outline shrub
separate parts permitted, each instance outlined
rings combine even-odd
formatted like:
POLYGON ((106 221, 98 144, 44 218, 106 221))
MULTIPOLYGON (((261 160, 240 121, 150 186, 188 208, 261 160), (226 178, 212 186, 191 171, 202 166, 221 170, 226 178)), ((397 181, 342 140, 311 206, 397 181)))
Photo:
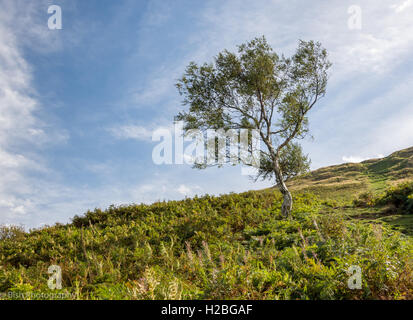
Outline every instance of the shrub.
POLYGON ((323 203, 310 193, 294 195, 294 209, 291 219, 283 219, 280 212, 282 199, 279 193, 267 191, 226 195, 219 197, 208 196, 180 201, 161 202, 150 205, 113 206, 105 210, 96 209, 74 219, 72 224, 48 227, 26 233, 19 229, 2 229, 0 241, 0 292, 47 292, 48 267, 53 264, 62 268, 63 291, 71 294, 80 299, 409 299, 413 298, 413 283, 411 253, 413 249, 412 239, 389 228, 344 218, 342 214, 318 213, 323 203), (353 265, 359 265, 363 273, 362 290, 349 290, 347 269, 353 265))
POLYGON ((402 213, 413 214, 413 182, 405 183, 390 188, 386 191, 384 195, 377 199, 377 203, 381 205, 390 204, 394 205, 402 213))
POLYGON ((357 207, 367 207, 372 206, 375 204, 376 200, 376 198, 373 192, 369 191, 367 192, 361 193, 358 198, 353 201, 353 205, 357 207))

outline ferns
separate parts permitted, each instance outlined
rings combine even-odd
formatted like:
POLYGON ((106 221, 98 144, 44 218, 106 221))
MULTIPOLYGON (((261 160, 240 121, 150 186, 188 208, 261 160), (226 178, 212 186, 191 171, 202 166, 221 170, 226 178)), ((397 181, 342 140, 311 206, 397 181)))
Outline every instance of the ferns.
POLYGON ((0 242, 0 292, 50 292, 47 286, 47 267, 54 263, 62 268, 63 291, 78 299, 361 299, 405 299, 413 297, 413 285, 411 253, 413 249, 412 239, 386 227, 344 219, 342 214, 320 214, 319 210, 323 205, 315 196, 308 194, 295 195, 293 219, 283 220, 280 213, 281 199, 278 193, 266 192, 249 192, 218 197, 208 196, 180 201, 161 202, 151 205, 113 206, 105 210, 88 211, 83 217, 75 217, 71 225, 58 225, 26 233, 22 230, 2 228, 0 242), (364 273, 362 290, 350 290, 347 286, 348 275, 346 271, 350 265, 359 265, 364 273))

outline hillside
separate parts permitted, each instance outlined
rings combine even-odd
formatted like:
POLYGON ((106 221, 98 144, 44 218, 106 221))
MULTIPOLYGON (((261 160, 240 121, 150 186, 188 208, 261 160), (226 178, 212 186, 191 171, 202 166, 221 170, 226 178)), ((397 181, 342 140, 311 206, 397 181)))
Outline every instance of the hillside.
POLYGON ((289 182, 294 198, 293 218, 285 220, 280 215, 281 197, 277 190, 271 189, 218 196, 206 196, 180 201, 159 202, 151 205, 132 205, 89 211, 81 216, 74 216, 72 224, 47 227, 26 233, 18 227, 0 228, 0 299, 38 299, 51 298, 100 299, 413 299, 413 222, 413 147, 394 153, 386 158, 370 160, 357 164, 346 164, 319 169, 289 182), (62 271, 62 289, 55 291, 47 287, 49 265, 58 265, 62 271), (347 272, 350 266, 360 266, 362 274, 361 289, 350 289, 348 283, 350 276, 347 272))
POLYGON ((384 190, 388 187, 394 185, 413 179, 413 147, 395 152, 388 156, 380 159, 373 159, 358 163, 347 163, 323 168, 313 171, 306 175, 293 179, 288 185, 292 190, 299 191, 308 191, 318 195, 323 198, 333 198, 336 200, 351 200, 356 195, 369 191, 375 192, 384 190))

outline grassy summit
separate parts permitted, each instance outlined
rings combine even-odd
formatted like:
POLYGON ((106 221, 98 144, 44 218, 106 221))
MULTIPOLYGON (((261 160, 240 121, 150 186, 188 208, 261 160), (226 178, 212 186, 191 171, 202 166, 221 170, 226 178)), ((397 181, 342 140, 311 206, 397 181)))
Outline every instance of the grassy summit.
POLYGON ((413 147, 395 152, 385 158, 368 160, 360 163, 348 163, 322 168, 311 172, 307 175, 296 178, 289 182, 289 187, 296 191, 308 191, 318 195, 323 199, 350 200, 355 196, 367 191, 378 192, 383 191, 388 187, 413 179, 413 147))
POLYGON ((149 205, 132 205, 89 211, 82 216, 75 216, 71 224, 48 227, 26 233, 20 229, 3 227, 0 231, 0 298, 38 298, 47 293, 66 293, 77 299, 413 299, 413 220, 413 147, 394 153, 386 158, 370 160, 357 164, 346 164, 319 169, 289 182, 294 196, 293 218, 289 220, 282 219, 280 212, 282 198, 278 191, 271 189, 219 196, 206 196, 178 201, 160 202, 149 205), (62 271, 62 289, 53 291, 47 287, 49 265, 59 265, 62 271), (361 289, 350 289, 348 284, 350 276, 347 272, 350 266, 360 266, 362 274, 361 289))

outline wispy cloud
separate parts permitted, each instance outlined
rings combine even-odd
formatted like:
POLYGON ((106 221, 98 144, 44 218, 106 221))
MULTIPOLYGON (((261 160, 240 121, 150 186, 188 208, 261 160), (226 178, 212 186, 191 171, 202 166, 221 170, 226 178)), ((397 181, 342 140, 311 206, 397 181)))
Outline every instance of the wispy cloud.
MULTIPOLYGON (((51 142, 63 142, 67 137, 65 133, 46 129, 46 125, 36 115, 42 107, 33 84, 33 70, 24 57, 21 48, 25 45, 42 44, 43 49, 55 46, 54 39, 47 35, 37 23, 38 16, 33 15, 35 5, 20 1, 6 1, 1 1, 2 9, 0 13, 0 174, 1 178, 0 189, 0 223, 22 221, 24 215, 35 212, 38 207, 40 199, 47 193, 47 189, 40 190, 39 186, 45 182, 33 178, 33 174, 47 174, 49 170, 37 148, 51 142)), ((44 5, 41 2, 36 5, 44 5)), ((36 45, 32 45, 35 50, 36 45)))
POLYGON ((1 11, 0 16, 0 136, 0 174, 1 178, 0 191, 0 209, 3 215, 24 214, 29 201, 25 201, 23 194, 31 192, 25 175, 25 171, 39 167, 38 163, 22 150, 16 149, 17 144, 35 142, 37 137, 41 137, 45 134, 40 127, 38 120, 33 114, 39 104, 33 96, 33 89, 31 85, 31 70, 21 54, 18 45, 18 40, 8 24, 10 17, 6 17, 6 11, 1 11))
POLYGON ((112 128, 111 127, 110 132, 116 137, 122 139, 134 139, 142 141, 151 141, 152 133, 153 131, 145 127, 136 125, 126 125, 118 127, 112 128))
POLYGON ((395 11, 395 12, 399 13, 412 6, 413 4, 413 0, 405 0, 404 2, 398 5, 391 5, 391 9, 392 7, 395 11))
POLYGON ((344 162, 349 163, 359 163, 369 159, 377 158, 381 158, 385 157, 381 154, 379 154, 379 155, 367 157, 355 156, 343 156, 342 159, 344 162))
POLYGON ((115 126, 108 129, 109 132, 115 137, 119 139, 133 139, 139 141, 145 141, 147 142, 152 141, 152 137, 153 133, 157 130, 168 130, 173 134, 174 127, 173 123, 166 125, 161 126, 154 123, 145 126, 132 124, 122 125, 115 126))
POLYGON ((194 196, 197 192, 199 193, 202 189, 202 188, 196 185, 190 186, 182 184, 179 186, 177 190, 179 194, 186 196, 194 196))

